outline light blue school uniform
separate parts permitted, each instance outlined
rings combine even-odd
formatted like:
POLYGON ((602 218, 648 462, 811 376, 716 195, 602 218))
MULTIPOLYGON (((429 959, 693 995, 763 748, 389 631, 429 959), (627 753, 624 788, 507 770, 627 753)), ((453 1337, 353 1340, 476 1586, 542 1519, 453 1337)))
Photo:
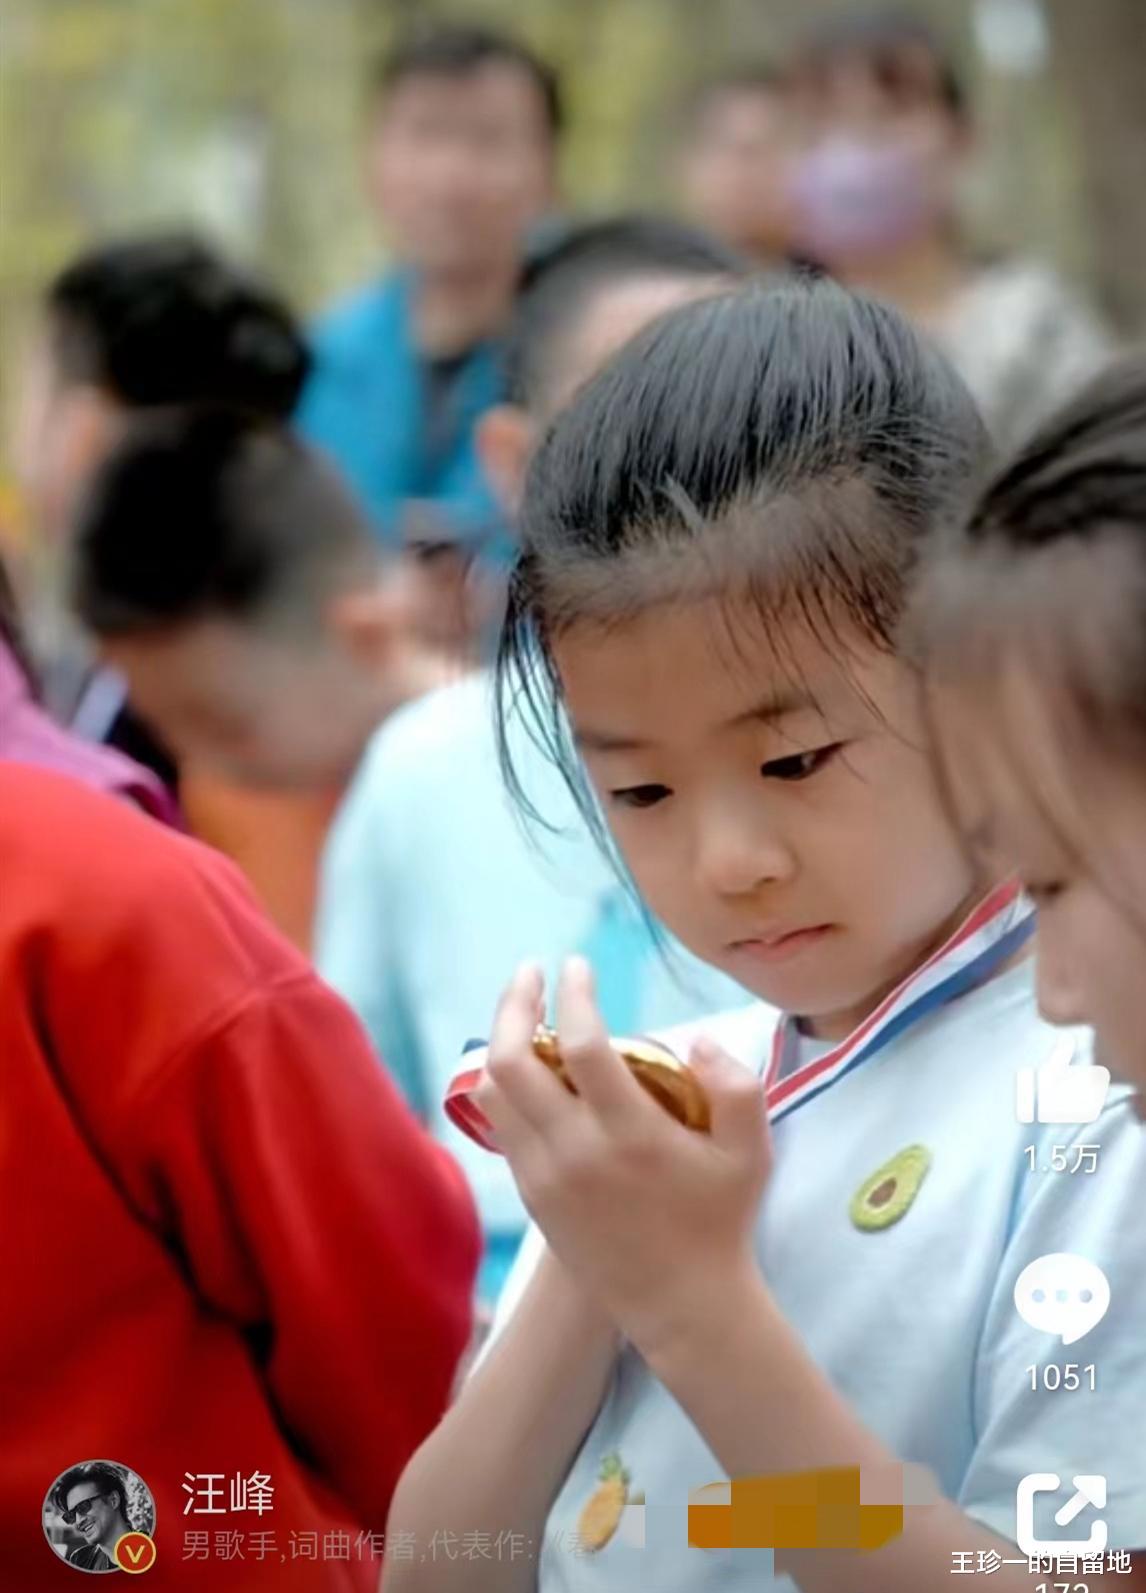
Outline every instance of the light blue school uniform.
MULTIPOLYGON (((1040 1496, 1036 1531, 1042 1537, 1086 1539, 1096 1514, 1089 1511, 1070 1528, 1055 1527, 1052 1513, 1070 1499, 1078 1474, 1107 1478, 1109 1549, 1146 1547, 1146 1136, 1121 1089, 1112 1089, 1102 1118, 1087 1127, 1024 1126, 1016 1120, 1016 1071, 1046 1064, 1063 1040, 1036 1016, 1031 965, 1027 962, 933 1012, 775 1124, 775 1165, 755 1231, 760 1265, 777 1302, 813 1357, 856 1413, 902 1460, 928 1467, 946 1496, 1000 1537, 1016 1543, 1017 1489, 1030 1473, 1059 1473, 1066 1491, 1040 1496), (1107 1315, 1086 1337, 1069 1346, 1026 1324, 1014 1306, 1015 1281, 1030 1262, 1056 1251, 1080 1254, 1103 1268, 1113 1294, 1107 1315), (930 1152, 931 1166, 906 1214, 882 1230, 857 1227, 848 1208, 866 1179, 915 1144, 930 1152), (1096 1365, 1096 1390, 1032 1392, 1030 1366, 1096 1365), (1045 1173, 1055 1143, 1100 1146, 1095 1173, 1045 1173), (1038 1171, 1032 1172, 1025 1148, 1032 1143, 1038 1171)), ((620 1355, 601 1409, 552 1508, 540 1557, 538 1593, 755 1593, 795 1587, 772 1574, 770 1550, 695 1550, 686 1544, 689 1493, 727 1477, 689 1418, 631 1348, 620 1355), (609 1453, 616 1452, 645 1501, 643 1548, 632 1531, 619 1534, 598 1554, 577 1553, 577 1520, 609 1453)), ((678 1051, 703 1029, 746 1065, 763 1072, 777 1019, 759 1007, 666 1036, 678 1051)), ((487 1354, 518 1301, 544 1243, 532 1228, 503 1296, 487 1354)), ((1088 1060, 1089 1038, 1081 1037, 1076 1061, 1088 1060)))
POLYGON ((301 433, 332 456, 356 492, 381 540, 394 547, 403 540, 403 517, 412 502, 431 509, 443 540, 482 546, 504 539, 503 520, 475 450, 475 422, 505 395, 501 348, 490 340, 476 346, 462 361, 451 384, 448 413, 434 448, 427 434, 427 363, 413 342, 412 273, 400 269, 362 288, 325 312, 311 332, 313 363, 295 418, 301 433))
POLYGON ((741 987, 668 942, 661 944, 594 844, 559 775, 516 721, 511 731, 518 772, 535 807, 560 833, 524 828, 503 783, 495 741, 489 676, 483 672, 433 694, 397 714, 377 732, 333 826, 324 861, 315 952, 320 970, 360 1014, 381 1057, 414 1107, 464 1166, 478 1203, 489 1247, 479 1289, 486 1300, 495 1299, 526 1226, 526 1213, 506 1164, 478 1148, 449 1122, 441 1107, 446 1088, 460 1070, 466 1041, 488 1037, 498 998, 521 961, 539 961, 551 992, 565 957, 582 952, 594 966, 604 1021, 614 1034, 640 1033, 751 999, 741 987))

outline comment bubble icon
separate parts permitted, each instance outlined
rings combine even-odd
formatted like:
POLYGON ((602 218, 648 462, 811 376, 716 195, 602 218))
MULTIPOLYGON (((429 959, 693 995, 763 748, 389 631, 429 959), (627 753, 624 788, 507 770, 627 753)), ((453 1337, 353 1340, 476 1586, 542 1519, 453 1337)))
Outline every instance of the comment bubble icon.
POLYGON ((1074 1344, 1097 1326, 1109 1308, 1111 1296, 1108 1280, 1100 1268, 1085 1257, 1069 1253, 1049 1253, 1029 1264, 1019 1276, 1014 1292, 1015 1305, 1023 1321, 1033 1328, 1060 1337, 1064 1345, 1074 1344))

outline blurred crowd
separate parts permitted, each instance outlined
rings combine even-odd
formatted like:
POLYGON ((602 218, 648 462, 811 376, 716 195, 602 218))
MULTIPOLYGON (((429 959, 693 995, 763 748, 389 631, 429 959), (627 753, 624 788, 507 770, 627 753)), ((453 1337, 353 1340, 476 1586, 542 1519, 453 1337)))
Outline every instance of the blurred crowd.
MULTIPOLYGON (((278 290, 190 231, 95 242, 44 286, 38 338, 24 380, 14 460, 32 537, 0 568, 0 755, 103 789, 231 858, 258 908, 349 1004, 410 1113, 459 1162, 480 1220, 479 1312, 494 1306, 528 1220, 510 1171, 451 1126, 442 1099, 468 1042, 487 1036, 505 980, 526 956, 552 981, 569 953, 588 957, 609 1031, 636 1034, 738 1004, 744 993, 650 922, 600 850, 590 819, 524 725, 495 732, 492 666, 515 548, 515 523, 534 448, 563 404, 635 333, 665 311, 756 277, 827 276, 898 306, 960 369, 1000 450, 1010 449, 1106 361, 1115 345, 1099 314, 1043 259, 976 254, 960 223, 967 173, 985 155, 960 73, 940 38, 910 17, 871 15, 812 31, 788 60, 731 70, 697 87, 669 151, 680 213, 569 214, 557 181, 566 110, 557 72, 517 39, 477 28, 440 27, 399 40, 372 71, 364 131, 366 192, 388 251, 377 276, 302 326, 278 290)), ((466 1244, 451 1251, 443 1162, 395 1169, 395 1197, 443 1289, 467 1274, 466 1244)), ((348 1162, 374 1100, 362 1094, 329 1120, 316 1108, 315 1145, 337 1130, 348 1162)), ((461 1327, 442 1328, 428 1287, 426 1355, 453 1366, 461 1327)), ((315 1012, 315 1041, 336 1094, 339 1026, 325 1032, 315 1012)), ((153 861, 155 901, 178 920, 181 885, 153 861)), ((370 1271, 370 1225, 345 1208, 326 1214, 350 1230, 370 1271)), ((436 1386, 391 1433, 395 1455, 440 1391, 436 1386)), ((255 1101, 234 1132, 271 1133, 276 1116, 255 1101)), ((404 1156, 364 1129, 367 1157, 404 1156)), ((206 1290, 215 1303, 233 1298, 223 1268, 206 1290)), ((305 1165, 308 1140, 282 1132, 305 1165)), ((314 1280, 284 1276, 282 1287, 305 1292, 314 1280)))
MULTIPOLYGON (((557 72, 517 40, 477 29, 435 29, 398 43, 372 73, 365 133, 367 194, 388 244, 389 268, 304 328, 277 292, 192 234, 135 237, 98 245, 64 266, 44 292, 41 332, 24 381, 13 453, 32 546, 21 549, 5 606, 7 692, 29 690, 21 725, 44 707, 55 722, 35 723, 61 756, 107 776, 239 860, 277 923, 303 948, 313 946, 317 861, 331 817, 360 770, 351 811, 365 802, 370 736, 396 708, 488 659, 513 546, 514 507, 533 432, 610 351, 693 283, 759 272, 822 272, 900 306, 943 346, 966 378, 1003 450, 1103 362, 1111 340, 1094 310, 1038 258, 979 258, 964 240, 959 211, 968 168, 984 156, 957 67, 937 36, 907 16, 850 16, 812 35, 788 63, 733 70, 696 88, 670 157, 687 220, 636 213, 584 220, 563 211, 556 172, 565 114, 557 72), (271 510, 255 462, 246 492, 195 503, 179 488, 185 471, 204 493, 254 447, 199 407, 242 411, 285 449, 301 438, 316 454, 280 459, 281 493, 271 510), (321 457, 339 479, 305 484, 321 457), (92 745, 128 755, 135 765, 93 755, 92 745), (85 744, 65 751, 61 724, 85 744)), ((334 888, 322 913, 332 936, 345 908, 334 888)))

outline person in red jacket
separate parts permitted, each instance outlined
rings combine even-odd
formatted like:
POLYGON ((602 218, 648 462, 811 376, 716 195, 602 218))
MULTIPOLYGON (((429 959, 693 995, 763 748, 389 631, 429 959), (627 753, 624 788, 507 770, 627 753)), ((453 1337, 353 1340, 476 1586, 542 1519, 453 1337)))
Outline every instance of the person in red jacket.
POLYGON ((35 768, 0 763, 0 1277, 0 1539, 4 1544, 3 1585, 27 1593, 70 1585, 65 1546, 44 1541, 53 1484, 72 1467, 101 1459, 142 1480, 153 1501, 155 1561, 148 1587, 332 1593, 376 1587, 389 1497, 407 1460, 442 1415, 468 1334, 479 1234, 462 1175, 409 1114, 349 1010, 262 917, 230 862, 109 797, 35 768))

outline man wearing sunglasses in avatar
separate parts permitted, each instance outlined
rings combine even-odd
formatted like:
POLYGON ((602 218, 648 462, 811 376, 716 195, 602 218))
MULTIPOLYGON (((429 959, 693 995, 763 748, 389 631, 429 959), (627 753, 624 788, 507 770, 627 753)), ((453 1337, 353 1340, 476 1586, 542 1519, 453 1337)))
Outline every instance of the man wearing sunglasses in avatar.
POLYGON ((74 1466, 60 1478, 52 1490, 52 1499, 66 1524, 74 1527, 83 1535, 84 1542, 68 1552, 67 1560, 70 1565, 87 1571, 108 1572, 120 1569, 114 1558, 115 1545, 119 1538, 133 1530, 126 1513, 126 1487, 123 1477, 110 1465, 100 1462, 74 1466))

